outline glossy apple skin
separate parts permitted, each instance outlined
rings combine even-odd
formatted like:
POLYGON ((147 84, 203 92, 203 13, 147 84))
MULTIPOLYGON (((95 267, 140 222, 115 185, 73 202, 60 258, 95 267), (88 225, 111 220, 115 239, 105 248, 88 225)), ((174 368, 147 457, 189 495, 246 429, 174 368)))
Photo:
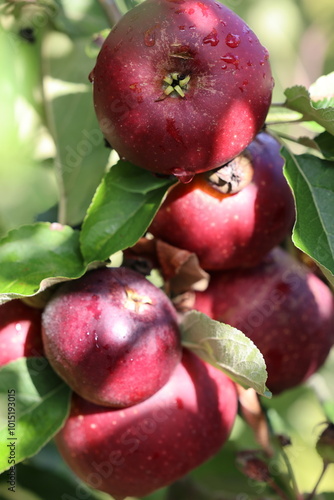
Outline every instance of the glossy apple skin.
POLYGON ((176 368, 168 382, 150 398, 139 404, 122 410, 108 409, 91 404, 75 395, 73 398, 70 416, 65 425, 56 438, 56 443, 63 457, 69 466, 81 479, 97 489, 107 492, 117 500, 121 500, 128 496, 141 498, 158 489, 171 483, 202 463, 217 452, 227 439, 235 420, 237 408, 237 399, 234 383, 219 370, 205 363, 189 351, 185 350, 182 361, 176 368))
POLYGON ((177 247, 196 253, 203 269, 208 270, 248 267, 258 264, 267 253, 284 239, 291 230, 295 216, 294 202, 292 193, 283 174, 283 159, 280 155, 280 146, 277 140, 267 133, 262 131, 246 149, 254 170, 253 180, 236 194, 226 195, 215 190, 203 175, 196 176, 192 182, 185 185, 180 183, 171 190, 155 217, 149 230, 154 236, 177 247))
POLYGON ((43 340, 46 354, 55 371, 62 377, 73 390, 93 403, 119 407, 132 405, 150 396, 166 383, 170 375, 181 357, 180 337, 176 313, 167 296, 160 290, 138 273, 126 268, 102 268, 87 273, 83 278, 62 285, 48 303, 43 313, 43 340))
POLYGON ((235 157, 250 143, 264 123, 271 101, 273 82, 267 52, 245 22, 225 6, 212 0, 147 0, 128 12, 113 28, 104 43, 90 77, 94 87, 94 106, 100 126, 106 138, 121 156, 137 165, 157 173, 173 174, 186 181, 196 173, 213 169, 235 157), (164 99, 164 77, 174 72, 191 77, 183 98, 174 92, 164 99))
POLYGON ((43 356, 43 348, 41 332, 41 310, 28 306, 18 299, 14 299, 0 306, 0 367, 10 362, 23 357, 38 357, 43 356))
POLYGON ((238 328, 254 342, 262 353, 267 364, 268 378, 267 387, 275 394, 298 385, 308 379, 324 362, 334 342, 334 304, 332 292, 321 280, 280 248, 276 248, 266 258, 261 265, 251 269, 212 273, 209 286, 206 291, 196 293, 195 308, 216 320, 224 322, 238 328))

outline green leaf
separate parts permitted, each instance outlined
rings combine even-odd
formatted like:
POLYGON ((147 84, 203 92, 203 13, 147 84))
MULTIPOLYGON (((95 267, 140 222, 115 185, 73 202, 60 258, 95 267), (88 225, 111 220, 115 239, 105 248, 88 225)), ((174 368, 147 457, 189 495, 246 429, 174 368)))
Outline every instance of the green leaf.
POLYGON ((248 338, 240 331, 235 328, 211 319, 204 314, 196 311, 191 311, 184 316, 181 326, 183 345, 194 351, 200 357, 206 361, 221 369, 235 381, 241 385, 254 388, 258 393, 267 397, 272 395, 265 385, 267 378, 267 374, 265 362, 261 353, 252 341, 248 338))
POLYGON ((314 140, 325 158, 328 160, 334 160, 334 143, 333 136, 327 132, 323 132, 323 133, 314 138, 314 140))
MULTIPOLYGON (((34 496, 26 496, 35 500, 77 500, 85 498, 91 500, 112 500, 110 496, 105 493, 90 488, 73 476, 73 478, 67 473, 66 468, 63 472, 59 463, 45 464, 41 463, 39 467, 33 463, 33 459, 16 465, 16 487, 20 487, 26 493, 34 496), (45 467, 49 464, 49 468, 45 467)), ((5 482, 6 474, 3 474, 0 478, 0 485, 5 482)), ((21 500, 21 496, 16 496, 21 500)), ((62 460, 59 456, 58 461, 62 460)))
POLYGON ((300 113, 280 106, 276 106, 274 105, 270 107, 268 114, 266 118, 266 123, 272 124, 273 123, 286 123, 293 122, 297 120, 299 120, 304 116, 300 113))
POLYGON ((314 121, 323 127, 329 132, 334 135, 334 108, 323 102, 317 104, 311 100, 310 94, 306 88, 302 86, 295 86, 285 90, 286 101, 283 106, 298 112, 303 115, 304 120, 314 121))
POLYGON ((296 221, 292 238, 296 246, 311 257, 334 275, 334 228, 333 224, 334 204, 334 162, 327 161, 308 154, 294 155, 284 147, 282 153, 286 161, 284 173, 293 191, 296 203, 296 221))
POLYGON ((10 457, 15 458, 15 464, 37 453, 56 433, 62 426, 69 412, 70 398, 71 393, 70 389, 54 372, 45 358, 21 358, 6 365, 0 369, 0 398, 1 402, 0 425, 0 472, 7 470, 13 464, 8 461, 10 457))
POLYGON ((177 181, 155 177, 152 173, 123 161, 119 161, 107 174, 97 190, 92 203, 88 210, 81 232, 81 249, 87 264, 96 261, 104 261, 112 254, 134 245, 145 232, 159 207, 168 188, 177 181))
POLYGON ((43 290, 52 284, 67 278, 78 278, 84 273, 85 269, 79 245, 79 232, 67 226, 62 226, 58 224, 42 223, 37 223, 32 225, 23 226, 8 233, 8 235, 0 240, 0 294, 0 302, 20 296, 31 296, 43 290))
POLYGON ((332 287, 334 293, 334 274, 332 273, 326 268, 320 264, 319 263, 319 267, 326 278, 332 287))
POLYGON ((106 17, 105 12, 100 3, 93 0, 85 0, 84 2, 81 0, 57 0, 58 8, 57 14, 53 20, 57 30, 65 32, 70 35, 72 39, 79 37, 85 37, 89 36, 93 33, 99 32, 108 26, 108 21, 106 17))

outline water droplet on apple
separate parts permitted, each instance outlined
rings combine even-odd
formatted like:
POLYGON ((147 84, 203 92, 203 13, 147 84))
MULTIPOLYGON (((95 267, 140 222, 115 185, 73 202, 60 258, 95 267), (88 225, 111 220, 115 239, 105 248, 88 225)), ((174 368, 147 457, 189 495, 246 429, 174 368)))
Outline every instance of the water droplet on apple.
POLYGON ((221 57, 221 61, 222 60, 228 64, 234 64, 238 69, 239 64, 239 60, 238 56, 236 56, 230 53, 228 53, 221 57))
POLYGON ((222 65, 221 69, 225 70, 226 68, 227 70, 227 65, 225 64, 223 65, 222 65))
POLYGON ((179 30, 181 31, 185 31, 185 26, 183 25, 181 26, 179 26, 179 30))
POLYGON ((250 60, 247 62, 247 65, 251 67, 253 64, 250 60))
POLYGON ((269 54, 268 50, 264 48, 264 59, 265 61, 269 59, 269 54))
POLYGON ((89 74, 88 78, 91 83, 95 82, 94 81, 94 71, 95 67, 89 74))
POLYGON ((219 42, 217 31, 214 27, 213 30, 203 39, 203 43, 205 44, 209 44, 212 46, 216 46, 219 42))
POLYGON ((189 27, 190 30, 195 30, 196 28, 196 26, 194 25, 192 25, 190 26, 189 27))
POLYGON ((230 47, 231 48, 235 48, 239 46, 241 41, 240 38, 240 36, 235 34, 229 33, 226 37, 225 41, 226 45, 230 47))
POLYGON ((172 171, 173 175, 178 178, 179 181, 184 184, 190 183, 194 177, 194 174, 190 173, 186 171, 182 168, 174 168, 172 171))
POLYGON ((94 334, 95 345, 97 349, 98 348, 99 349, 100 347, 98 343, 98 336, 96 332, 94 334))

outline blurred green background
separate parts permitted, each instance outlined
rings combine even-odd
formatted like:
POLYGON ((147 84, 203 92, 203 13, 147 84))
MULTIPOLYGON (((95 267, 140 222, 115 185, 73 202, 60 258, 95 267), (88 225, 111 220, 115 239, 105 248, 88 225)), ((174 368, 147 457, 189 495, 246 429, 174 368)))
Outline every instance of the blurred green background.
MULTIPOLYGON (((108 20, 99 0, 46 0, 21 2, 13 1, 0 1, 0 231, 0 237, 17 226, 39 220, 59 220, 75 226, 80 223, 108 163, 109 151, 105 147, 95 119, 88 75, 93 67, 98 48, 94 43, 92 35, 108 27, 108 20)), ((273 102, 284 102, 284 88, 298 84, 308 87, 320 76, 334 70, 334 0, 231 0, 224 3, 244 18, 269 51, 275 82, 273 102)), ((290 435, 293 445, 287 449, 301 491, 310 491, 319 477, 322 464, 314 448, 326 417, 316 395, 325 400, 334 401, 334 354, 307 386, 291 391, 271 401, 265 401, 277 431, 290 435)), ((232 498, 243 500, 264 498, 269 495, 262 485, 255 485, 241 474, 234 463, 236 450, 258 447, 252 433, 239 417, 231 438, 219 455, 194 472, 189 480, 182 481, 168 492, 164 490, 150 496, 150 500, 220 500, 232 498)), ((18 468, 18 487, 20 500, 63 500, 63 493, 75 499, 73 479, 53 448, 50 444, 42 453, 18 468)), ((320 486, 317 498, 327 500, 334 499, 334 466, 331 466, 320 486)), ((0 482, 0 500, 12 497, 1 477, 0 482)), ((123 12, 137 2, 119 0, 119 7, 123 12)), ((106 495, 95 494, 91 498, 106 499, 106 495)))

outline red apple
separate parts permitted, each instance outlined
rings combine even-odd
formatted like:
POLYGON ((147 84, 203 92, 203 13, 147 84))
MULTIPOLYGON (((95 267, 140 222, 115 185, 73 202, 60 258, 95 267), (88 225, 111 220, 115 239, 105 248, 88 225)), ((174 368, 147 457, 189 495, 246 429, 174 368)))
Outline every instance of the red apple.
POLYGON ((217 452, 227 439, 235 419, 237 407, 237 398, 233 382, 219 370, 205 363, 192 353, 185 350, 182 363, 179 363, 168 382, 150 398, 134 406, 124 409, 109 409, 94 405, 74 395, 70 417, 56 438, 56 443, 63 457, 71 469, 84 481, 93 487, 108 493, 117 500, 121 500, 128 496, 141 497, 171 483, 202 463, 217 452))
POLYGON ((126 14, 113 28, 104 43, 90 77, 94 85, 94 104, 100 126, 106 138, 121 156, 137 165, 157 173, 173 174, 185 182, 190 180, 195 173, 213 169, 232 159, 248 145, 263 125, 270 105, 273 83, 267 52, 245 22, 225 6, 214 0, 146 0, 126 14))
POLYGON ((231 325, 241 330, 255 343, 262 353, 267 364, 268 378, 268 388, 275 394, 300 384, 312 375, 324 362, 334 342, 334 300, 330 290, 319 278, 278 247, 257 267, 246 270, 237 270, 212 273, 209 286, 206 291, 196 293, 195 308, 214 319, 231 325))
POLYGON ((165 384, 181 357, 180 337, 176 313, 168 297, 141 275, 127 268, 101 268, 88 273, 80 279, 62 284, 46 306, 43 315, 43 339, 46 354, 53 368, 75 392, 96 404, 119 407, 132 405, 149 397, 165 384))
POLYGON ((38 357, 43 356, 43 350, 41 334, 41 310, 30 307, 25 304, 19 299, 15 299, 0 305, 0 367, 22 357, 38 357))
POLYGON ((172 245, 196 253, 203 269, 208 270, 252 266, 258 264, 271 249, 282 241, 291 230, 295 215, 293 196, 283 174, 283 159, 280 155, 280 146, 277 140, 267 133, 262 131, 239 157, 216 172, 210 172, 196 176, 192 182, 186 185, 180 183, 171 190, 152 223, 150 230, 153 235, 172 245), (225 194, 231 188, 241 189, 233 194, 225 194))

